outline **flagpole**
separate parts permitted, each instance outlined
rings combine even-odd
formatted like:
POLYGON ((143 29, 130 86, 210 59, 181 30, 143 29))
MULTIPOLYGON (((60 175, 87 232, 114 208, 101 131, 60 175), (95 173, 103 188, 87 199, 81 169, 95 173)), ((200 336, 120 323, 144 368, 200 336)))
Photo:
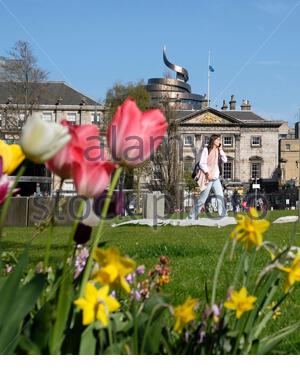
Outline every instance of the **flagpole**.
POLYGON ((210 105, 210 50, 208 50, 208 85, 207 94, 207 98, 208 108, 210 105))

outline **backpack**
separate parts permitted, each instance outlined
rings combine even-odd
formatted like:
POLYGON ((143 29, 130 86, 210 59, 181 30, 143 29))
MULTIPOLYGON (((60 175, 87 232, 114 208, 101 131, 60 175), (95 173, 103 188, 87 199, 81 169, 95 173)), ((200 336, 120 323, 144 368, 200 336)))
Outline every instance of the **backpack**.
MULTIPOLYGON (((200 167, 200 163, 198 160, 195 165, 191 176, 194 180, 195 178, 196 177, 198 173, 201 168, 200 167)), ((222 161, 220 153, 220 150, 218 153, 218 165, 220 174, 220 178, 222 175, 222 161)))
POLYGON ((194 167, 194 168, 191 176, 194 180, 198 174, 198 171, 199 173, 200 167, 199 162, 197 162, 194 167))

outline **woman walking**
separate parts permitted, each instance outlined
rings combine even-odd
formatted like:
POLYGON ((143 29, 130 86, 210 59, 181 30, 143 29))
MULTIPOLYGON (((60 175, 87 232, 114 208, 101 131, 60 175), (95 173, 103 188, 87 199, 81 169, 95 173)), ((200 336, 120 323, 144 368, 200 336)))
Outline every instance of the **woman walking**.
POLYGON ((199 163, 200 169, 196 177, 200 192, 200 196, 196 201, 189 214, 188 219, 197 219, 200 210, 205 204, 211 190, 212 189, 216 198, 218 206, 218 213, 220 217, 224 217, 226 213, 223 190, 220 180, 220 168, 222 162, 227 162, 227 158, 222 148, 222 142, 219 134, 213 134, 210 138, 208 146, 203 149, 199 163))

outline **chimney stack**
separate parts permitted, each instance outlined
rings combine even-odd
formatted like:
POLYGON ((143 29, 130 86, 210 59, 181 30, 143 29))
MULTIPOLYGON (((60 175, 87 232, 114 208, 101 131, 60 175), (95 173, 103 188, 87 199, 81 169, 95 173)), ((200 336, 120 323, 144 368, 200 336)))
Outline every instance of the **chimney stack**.
POLYGON ((208 101, 207 96, 205 93, 204 96, 202 104, 202 108, 207 108, 208 106, 208 101))
POLYGON ((251 105, 249 100, 243 100, 241 106, 241 110, 244 111, 250 111, 251 109, 251 105))
POLYGON ((229 101, 230 109, 231 110, 236 110, 236 101, 234 95, 231 95, 231 100, 229 101))
POLYGON ((225 99, 223 101, 223 106, 222 104, 221 110, 227 110, 228 108, 228 106, 225 99))

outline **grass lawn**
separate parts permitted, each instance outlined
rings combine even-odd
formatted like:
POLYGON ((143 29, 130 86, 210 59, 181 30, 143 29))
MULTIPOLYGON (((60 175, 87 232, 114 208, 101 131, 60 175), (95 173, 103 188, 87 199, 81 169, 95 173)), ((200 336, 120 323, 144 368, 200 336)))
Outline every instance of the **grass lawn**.
MULTIPOLYGON (((136 260, 138 264, 144 264, 148 267, 155 265, 158 255, 168 255, 170 260, 172 282, 165 288, 165 292, 171 294, 173 303, 181 303, 189 294, 205 302, 205 283, 211 288, 214 270, 223 245, 228 238, 233 226, 228 226, 224 228, 202 227, 178 227, 166 226, 155 229, 144 226, 123 226, 115 228, 111 228, 112 221, 108 221, 105 226, 103 240, 119 247, 123 254, 127 254, 136 260)), ((272 241, 279 245, 291 244, 300 246, 300 226, 296 223, 288 224, 272 224, 264 239, 272 241)), ((35 232, 35 228, 5 228, 2 244, 2 250, 13 251, 17 253, 21 252, 26 242, 30 240, 35 232)), ((298 322, 300 315, 300 287, 298 286, 292 296, 287 299, 282 308, 282 316, 272 323, 271 331, 276 330, 290 323, 298 322)), ((54 265, 61 261, 70 229, 66 227, 57 227, 54 231, 50 263, 54 265)), ((230 261, 227 256, 221 270, 221 274, 218 286, 218 296, 224 298, 227 288, 232 280, 236 260, 230 261)), ((42 233, 30 244, 30 260, 33 265, 43 259, 47 233, 42 233)), ((289 340, 281 345, 281 349, 288 353, 300 353, 300 334, 296 332, 289 340)), ((272 222, 280 216, 297 215, 297 211, 270 211, 266 218, 272 222)), ((264 251, 257 254, 256 268, 259 273, 268 256, 264 251)))

